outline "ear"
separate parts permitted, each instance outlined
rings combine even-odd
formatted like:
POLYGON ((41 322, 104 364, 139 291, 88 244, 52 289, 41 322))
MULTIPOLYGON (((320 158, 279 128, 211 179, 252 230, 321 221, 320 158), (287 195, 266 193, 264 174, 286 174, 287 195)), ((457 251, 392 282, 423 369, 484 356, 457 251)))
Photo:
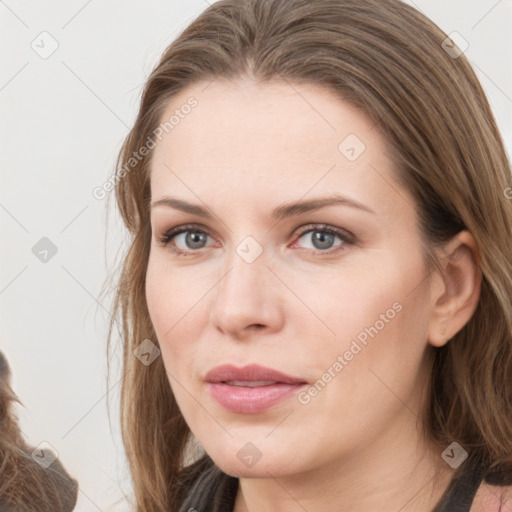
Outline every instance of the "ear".
POLYGON ((480 257, 477 243, 469 231, 464 230, 459 233, 440 249, 437 254, 443 270, 443 276, 436 272, 432 279, 431 298, 431 313, 428 331, 428 342, 437 348, 444 345, 467 324, 476 309, 480 297, 481 283, 480 257))

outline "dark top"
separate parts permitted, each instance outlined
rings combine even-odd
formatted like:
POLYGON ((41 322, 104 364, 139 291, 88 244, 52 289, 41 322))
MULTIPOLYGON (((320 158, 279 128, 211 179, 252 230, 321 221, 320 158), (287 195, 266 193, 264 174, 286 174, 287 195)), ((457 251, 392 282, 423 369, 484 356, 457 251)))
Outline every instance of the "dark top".
POLYGON ((434 508, 432 512, 469 512, 475 496, 486 472, 486 466, 470 459, 468 459, 459 472, 452 479, 448 487, 438 503, 434 508))
MULTIPOLYGON (((195 463, 203 467, 198 477, 194 480, 179 511, 180 512, 188 512, 192 510, 199 512, 233 512, 234 505, 238 487, 238 479, 222 472, 208 456, 204 457, 195 463)), ((486 467, 475 460, 468 458, 460 469, 454 476, 448 487, 432 512, 469 512, 476 494, 485 476, 485 482, 492 485, 511 485, 510 475, 502 473, 495 473, 486 475, 486 467)))

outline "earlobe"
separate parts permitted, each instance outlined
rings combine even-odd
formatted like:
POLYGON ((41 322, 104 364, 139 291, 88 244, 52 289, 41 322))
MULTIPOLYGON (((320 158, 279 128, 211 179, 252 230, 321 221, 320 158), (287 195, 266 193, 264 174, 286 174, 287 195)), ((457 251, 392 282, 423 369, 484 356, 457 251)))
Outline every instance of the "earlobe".
POLYGON ((431 315, 429 325, 428 340, 431 345, 439 347, 444 345, 468 323, 476 309, 480 295, 481 283, 480 256, 477 243, 469 231, 462 231, 455 236, 441 249, 438 257, 443 271, 443 275, 437 273, 433 280, 436 284, 432 291, 431 315))

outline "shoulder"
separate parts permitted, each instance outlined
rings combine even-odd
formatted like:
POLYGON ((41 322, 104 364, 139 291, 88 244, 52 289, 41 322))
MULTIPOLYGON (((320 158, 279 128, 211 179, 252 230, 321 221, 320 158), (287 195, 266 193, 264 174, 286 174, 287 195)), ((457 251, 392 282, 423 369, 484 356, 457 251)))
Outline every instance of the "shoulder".
POLYGON ((480 486, 475 496, 470 512, 508 512, 512 511, 512 485, 502 486, 492 485, 484 481, 480 486))

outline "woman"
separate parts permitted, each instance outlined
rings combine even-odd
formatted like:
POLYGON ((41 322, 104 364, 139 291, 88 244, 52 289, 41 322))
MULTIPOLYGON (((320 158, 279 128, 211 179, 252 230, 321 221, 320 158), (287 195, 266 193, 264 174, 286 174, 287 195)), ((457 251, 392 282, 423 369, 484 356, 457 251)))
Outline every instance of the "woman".
POLYGON ((122 426, 138 511, 446 511, 507 510, 511 502, 512 419, 512 202, 506 197, 511 183, 509 162, 486 97, 466 58, 436 25, 399 0, 222 0, 210 6, 168 47, 145 85, 138 116, 118 158, 116 201, 132 240, 119 278, 113 318, 121 313, 123 343, 122 426))

